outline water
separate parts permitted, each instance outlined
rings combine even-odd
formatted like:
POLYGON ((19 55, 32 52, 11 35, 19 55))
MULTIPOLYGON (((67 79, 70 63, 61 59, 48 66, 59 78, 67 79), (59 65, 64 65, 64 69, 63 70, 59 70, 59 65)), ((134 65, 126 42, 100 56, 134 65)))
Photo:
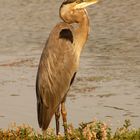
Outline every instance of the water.
MULTIPOLYGON (((140 127, 140 48, 140 5, 139 0, 119 0, 117 1, 103 0, 98 4, 92 6, 87 9, 89 13, 90 23, 90 34, 81 58, 80 68, 74 83, 70 91, 67 99, 68 121, 76 126, 83 121, 90 121, 96 118, 107 122, 114 129, 122 124, 125 119, 130 119, 134 127, 140 127)), ((42 50, 50 31, 60 20, 58 17, 58 12, 61 1, 30 0, 0 0, 0 67, 0 128, 5 128, 12 122, 17 122, 18 124, 27 123, 38 129, 36 114, 35 78, 36 78, 37 67, 42 50)), ((50 126, 54 128, 54 121, 50 126)))

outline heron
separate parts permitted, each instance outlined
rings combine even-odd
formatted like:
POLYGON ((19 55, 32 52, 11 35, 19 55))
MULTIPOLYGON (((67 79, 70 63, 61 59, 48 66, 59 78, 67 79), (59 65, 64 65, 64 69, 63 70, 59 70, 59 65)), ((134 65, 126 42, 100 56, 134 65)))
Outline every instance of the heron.
POLYGON ((95 4, 98 0, 64 0, 59 10, 59 14, 62 21, 55 26, 51 32, 47 40, 41 56, 38 68, 37 76, 36 81, 36 86, 37 108, 37 113, 39 126, 43 132, 46 131, 51 121, 53 116, 55 115, 56 127, 56 134, 59 134, 60 130, 60 123, 59 125, 60 114, 62 114, 63 125, 64 127, 64 132, 67 133, 67 114, 65 104, 67 94, 73 82, 79 66, 80 56, 82 50, 86 42, 88 36, 89 30, 89 21, 88 14, 85 8, 90 5, 95 4))

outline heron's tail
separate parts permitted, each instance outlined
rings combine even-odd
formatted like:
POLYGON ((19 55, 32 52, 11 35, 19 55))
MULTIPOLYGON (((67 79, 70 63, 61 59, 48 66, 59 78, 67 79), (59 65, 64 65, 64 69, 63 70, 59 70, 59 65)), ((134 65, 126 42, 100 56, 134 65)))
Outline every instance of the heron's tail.
POLYGON ((51 111, 50 113, 50 109, 46 107, 43 103, 39 102, 38 104, 37 102, 37 108, 38 122, 41 129, 42 127, 42 130, 46 130, 47 129, 49 125, 53 115, 51 111))

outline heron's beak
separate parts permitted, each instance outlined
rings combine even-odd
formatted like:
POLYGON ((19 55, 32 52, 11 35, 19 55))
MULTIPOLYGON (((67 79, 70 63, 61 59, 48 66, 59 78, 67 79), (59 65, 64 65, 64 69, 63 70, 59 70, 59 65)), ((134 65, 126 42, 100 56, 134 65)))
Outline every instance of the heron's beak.
POLYGON ((74 8, 77 9, 81 9, 93 4, 97 3, 99 1, 97 0, 81 0, 81 2, 77 4, 74 8))

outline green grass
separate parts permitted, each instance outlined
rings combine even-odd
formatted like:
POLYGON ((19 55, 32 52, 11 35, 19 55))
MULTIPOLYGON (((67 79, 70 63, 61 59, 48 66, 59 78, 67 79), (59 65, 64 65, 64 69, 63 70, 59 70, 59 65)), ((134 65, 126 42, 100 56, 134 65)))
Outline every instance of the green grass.
POLYGON ((118 128, 117 129, 115 133, 112 133, 111 128, 109 127, 104 123, 100 121, 95 121, 87 123, 81 123, 78 128, 74 128, 73 125, 68 125, 67 128, 68 132, 66 136, 64 135, 62 135, 56 136, 54 130, 49 128, 43 136, 41 133, 37 132, 31 127, 27 125, 17 126, 15 125, 17 124, 12 125, 9 129, 3 130, 5 129, 0 129, 0 140, 140 140, 140 128, 138 129, 134 129, 130 128, 130 122, 129 120, 125 120, 124 124, 122 127, 118 128))

